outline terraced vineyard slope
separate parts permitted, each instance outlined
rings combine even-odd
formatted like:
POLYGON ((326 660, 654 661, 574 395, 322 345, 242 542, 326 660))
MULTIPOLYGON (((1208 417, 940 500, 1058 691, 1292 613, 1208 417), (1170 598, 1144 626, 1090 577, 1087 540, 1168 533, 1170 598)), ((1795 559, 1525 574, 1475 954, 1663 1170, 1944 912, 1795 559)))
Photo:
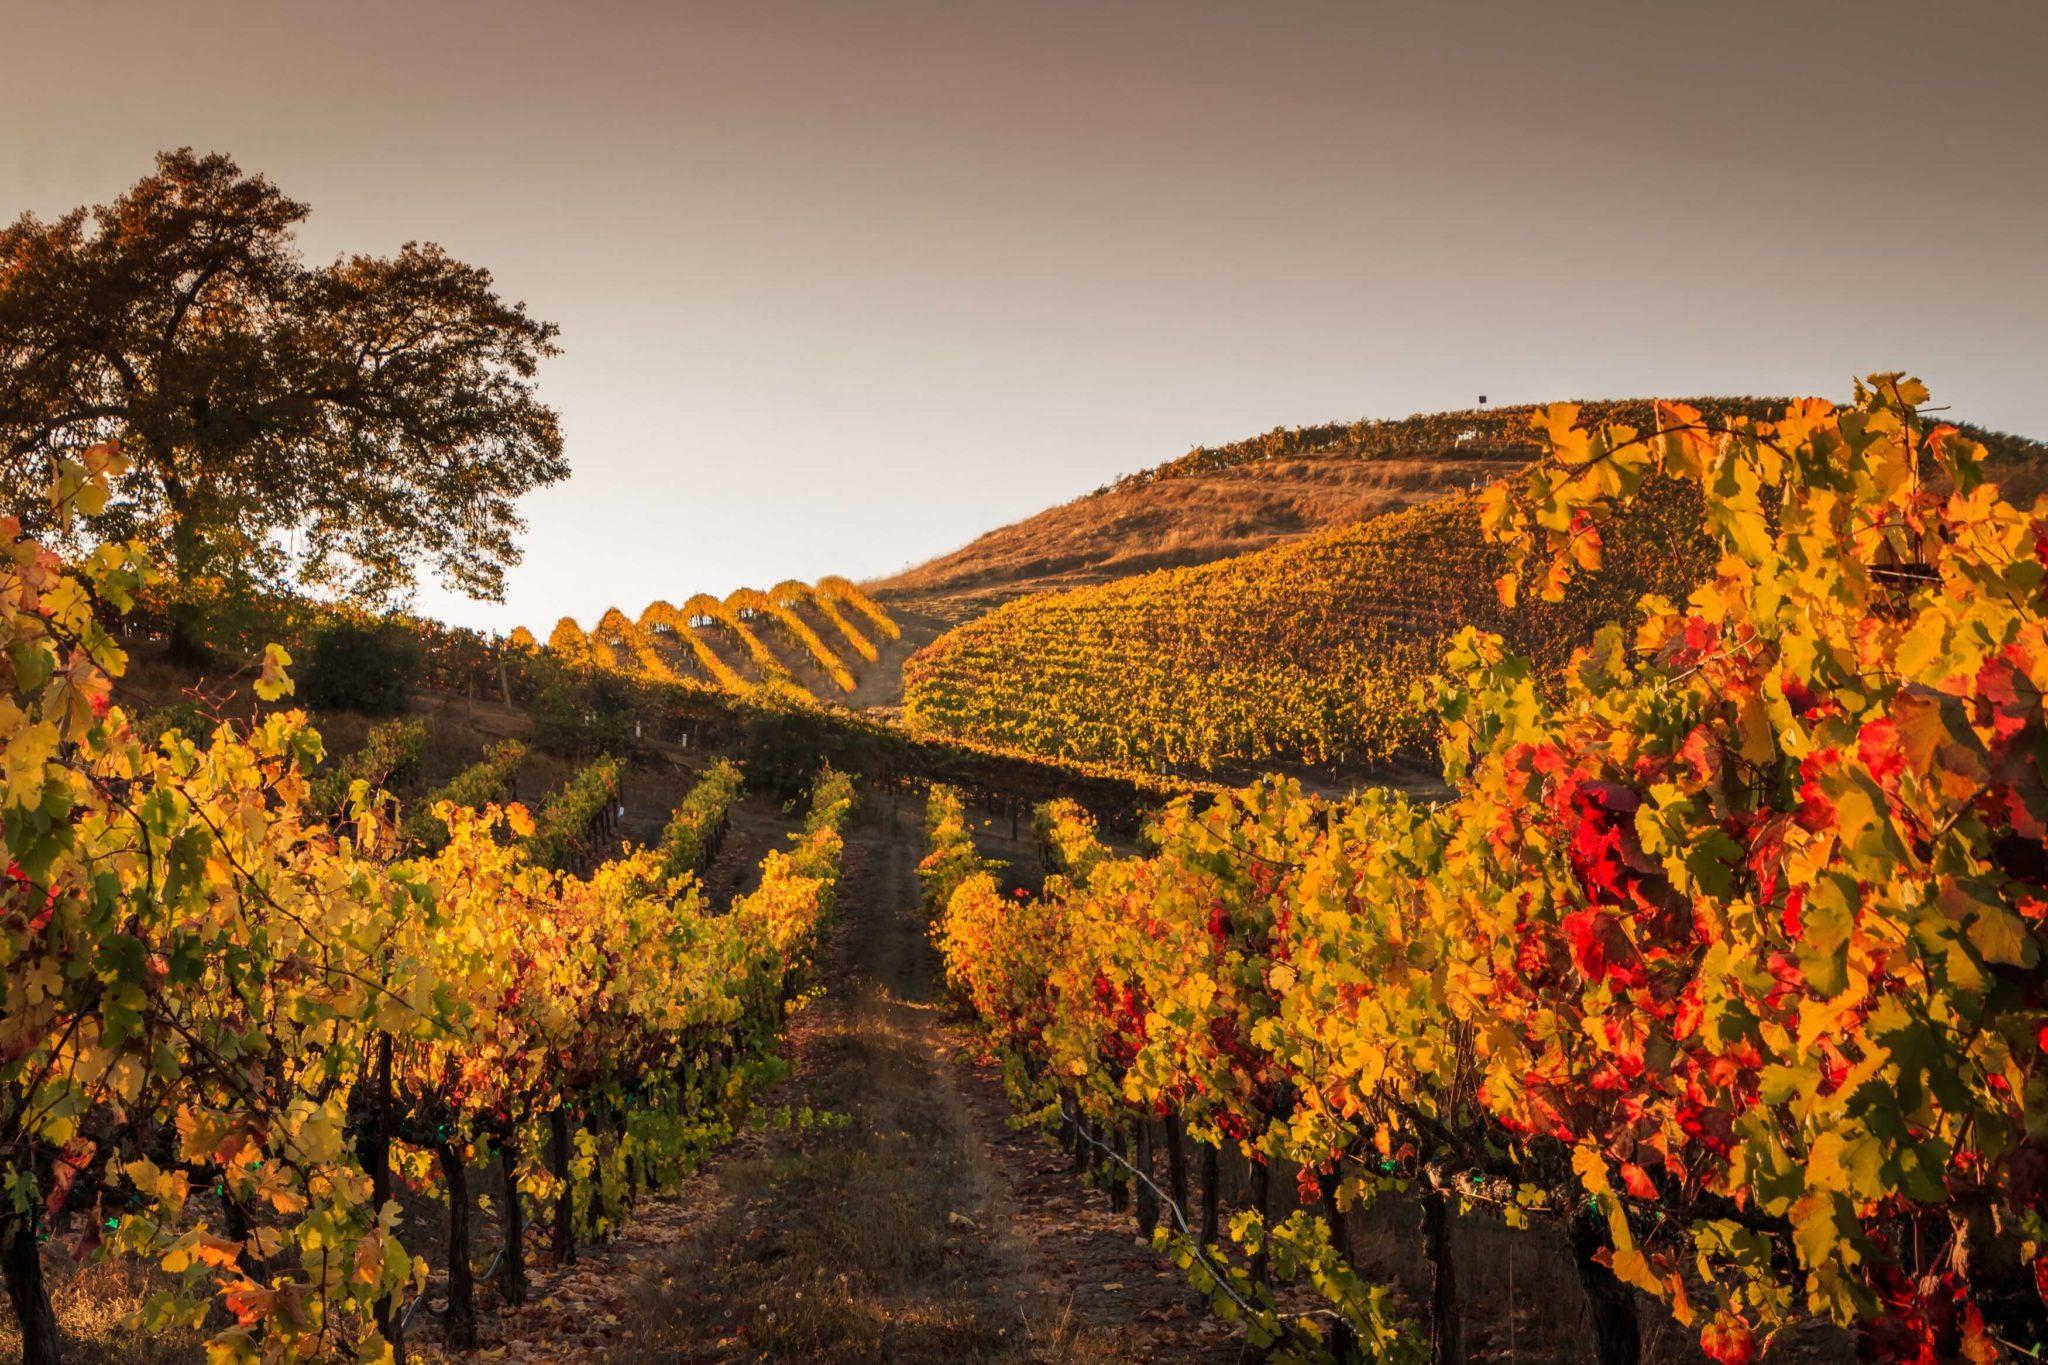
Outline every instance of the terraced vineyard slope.
POLYGON ((1015 601, 940 638, 906 666, 906 716, 915 727, 1017 746, 1048 755, 1157 768, 1214 768, 1240 762, 1298 760, 1317 765, 1382 760, 1424 737, 1410 693, 1435 665, 1447 638, 1466 623, 1504 632, 1543 664, 1561 665, 1599 623, 1617 619, 1642 592, 1681 592, 1711 564, 1708 543, 1694 531, 1698 514, 1674 489, 1608 539, 1609 572, 1557 603, 1509 613, 1501 607, 1494 582, 1506 568, 1503 553, 1481 539, 1477 499, 1467 493, 1246 556, 1015 601))
MULTIPOLYGON (((1200 448, 1012 524, 996 528, 944 556, 866 585, 913 632, 917 616, 956 626, 1022 595, 1097 584, 1161 568, 1190 566, 1250 552, 1475 489, 1517 471, 1537 457, 1539 446, 1529 420, 1537 405, 1520 405, 1281 428, 1242 440, 1200 448)), ((1969 435, 1985 444, 1993 468, 2028 467, 2027 482, 2011 495, 2026 498, 2041 490, 2041 444, 1965 426, 1969 435)), ((1774 397, 1684 399, 1709 418, 1768 418, 1783 412, 1788 400, 1774 397)), ((1650 400, 1619 399, 1581 403, 1582 421, 1649 424, 1650 400)))
MULTIPOLYGON (((692 595, 679 608, 662 599, 649 604, 635 620, 614 606, 587 631, 574 618, 562 617, 550 634, 545 647, 565 660, 668 682, 695 682, 738 693, 763 684, 800 688, 821 699, 852 694, 881 657, 881 648, 902 634, 886 610, 850 581, 833 575, 810 585, 789 579, 767 592, 742 587, 723 599, 707 594, 692 595)), ((530 631, 516 631, 513 642, 528 648, 541 647, 530 631)))
MULTIPOLYGON (((1539 438, 1525 408, 1276 431, 1232 446, 1200 449, 1098 495, 1096 501, 1152 500, 1313 462, 1326 469, 1410 471, 1403 495, 1431 500, 1345 526, 1294 536, 1261 551, 1015 599, 950 631, 906 662, 904 716, 923 731, 1018 747, 1050 757, 1185 771, 1292 762, 1319 766, 1381 763, 1427 739, 1412 689, 1434 668, 1449 637, 1466 624, 1501 633, 1545 671, 1561 667, 1601 624, 1626 618, 1646 591, 1682 598, 1713 562, 1693 495, 1662 486, 1606 532, 1607 573, 1552 603, 1509 612, 1495 590, 1506 561, 1480 534, 1478 496, 1458 480, 1481 486, 1535 458, 1539 438)), ((1972 431, 1991 451, 1990 470, 2018 497, 2038 490, 2044 465, 2039 443, 1972 431)), ((1785 407, 1781 400, 1723 399, 1699 403, 1715 420, 1750 418, 1785 407)), ((1581 421, 1649 421, 1649 404, 1631 401, 1585 405, 1581 421)), ((1036 519, 1059 518, 1087 499, 1036 519)))

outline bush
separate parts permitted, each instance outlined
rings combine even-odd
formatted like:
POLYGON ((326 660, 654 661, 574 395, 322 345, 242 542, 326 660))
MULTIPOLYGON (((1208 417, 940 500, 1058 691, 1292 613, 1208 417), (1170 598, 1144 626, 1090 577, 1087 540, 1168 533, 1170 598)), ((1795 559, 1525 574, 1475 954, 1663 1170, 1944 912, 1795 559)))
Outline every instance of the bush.
POLYGON ((371 730, 362 746, 313 779, 310 796, 314 809, 330 813, 342 809, 355 780, 367 782, 372 790, 394 791, 417 771, 426 743, 427 726, 421 718, 383 722, 371 730))
POLYGON ((635 746, 641 692, 630 681, 613 674, 597 671, 580 674, 563 672, 552 679, 536 697, 533 706, 535 743, 540 749, 573 759, 585 759, 601 754, 629 754, 635 746))
POLYGON ((297 678, 301 695, 309 706, 326 709, 343 709, 378 715, 399 714, 407 709, 421 673, 422 659, 419 644, 413 634, 394 624, 343 622, 327 625, 315 637, 297 678))
POLYGON ((483 758, 413 805, 407 814, 403 827, 407 838, 429 853, 438 851, 447 844, 448 830, 434 811, 437 804, 444 801, 470 810, 511 799, 515 778, 526 757, 526 747, 517 739, 507 739, 489 748, 483 758))
POLYGON ((138 732, 152 745, 160 743, 164 736, 173 731, 179 732, 203 747, 217 724, 196 701, 188 696, 145 713, 137 719, 138 732))

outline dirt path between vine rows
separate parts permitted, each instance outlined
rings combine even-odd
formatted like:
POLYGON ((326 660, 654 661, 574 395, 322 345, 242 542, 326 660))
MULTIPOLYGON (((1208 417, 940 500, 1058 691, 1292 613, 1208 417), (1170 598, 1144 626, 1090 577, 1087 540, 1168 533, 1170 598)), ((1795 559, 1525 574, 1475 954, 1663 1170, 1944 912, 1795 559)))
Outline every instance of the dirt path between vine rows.
POLYGON ((972 1057, 970 1034, 941 1001, 934 953, 926 941, 915 872, 922 846, 917 814, 907 807, 860 818, 849 832, 839 908, 823 974, 823 991, 792 1020, 789 1049, 795 1074, 771 1100, 844 1117, 830 1126, 765 1130, 742 1139, 676 1196, 645 1202, 625 1236, 552 1279, 543 1271, 536 1304, 484 1324, 485 1357, 494 1360, 945 1362, 1237 1360, 1237 1342, 1097 1193, 1084 1200, 1061 1152, 1008 1126, 1008 1107, 993 1069, 972 1057))

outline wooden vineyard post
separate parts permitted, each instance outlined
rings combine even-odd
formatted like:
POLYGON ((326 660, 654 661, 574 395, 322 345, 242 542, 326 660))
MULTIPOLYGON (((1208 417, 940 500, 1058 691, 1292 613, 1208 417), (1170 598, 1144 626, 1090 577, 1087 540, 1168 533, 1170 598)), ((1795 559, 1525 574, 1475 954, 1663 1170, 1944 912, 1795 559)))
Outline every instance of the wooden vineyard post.
MULTIPOLYGON (((1189 1210, 1188 1187, 1184 1131, 1179 1113, 1175 1111, 1167 1118, 1165 1127, 1168 1155, 1169 1181, 1169 1194, 1178 1218, 1183 1224, 1187 1219, 1189 1210)), ((1176 1230, 1184 1230, 1177 1225, 1176 1230)))
MULTIPOLYGON (((393 1194, 390 1162, 393 1041, 389 1033, 380 1031, 377 1038, 369 1113, 358 1138, 358 1150, 371 1180, 371 1210, 380 1213, 393 1194)), ((373 1312, 379 1334, 392 1349, 394 1360, 402 1365, 405 1355, 397 1295, 392 1294, 378 1301, 373 1312)))
POLYGON ((1202 1170, 1204 1199, 1200 1241, 1205 1246, 1214 1245, 1219 1239, 1220 1229, 1221 1175, 1219 1150, 1215 1146, 1204 1144, 1202 1170))
MULTIPOLYGON (((1271 1173, 1269 1160, 1261 1153, 1253 1155, 1251 1167, 1251 1193, 1252 1207, 1263 1225, 1269 1217, 1271 1173)), ((1270 1254, 1267 1247, 1271 1228, 1267 1227, 1262 1229, 1259 1251, 1251 1259, 1250 1272, 1255 1283, 1263 1285, 1269 1281, 1270 1254)))
POLYGON ((1150 1241, 1158 1225, 1160 1211, 1153 1182, 1152 1122, 1149 1117, 1142 1117, 1138 1123, 1136 1145, 1136 1165, 1139 1173, 1136 1182, 1136 1214, 1140 1235, 1150 1241))
POLYGON ((1586 1296, 1594 1334, 1595 1357, 1599 1365, 1637 1365, 1641 1352, 1639 1327, 1632 1292, 1596 1256, 1607 1244, 1600 1223, 1583 1210, 1572 1217, 1570 1231, 1572 1251, 1580 1282, 1586 1296))
MULTIPOLYGON (((1339 1203, 1338 1192, 1340 1178, 1334 1171, 1330 1176, 1319 1182, 1322 1210, 1340 1264, 1349 1267, 1351 1263, 1351 1246, 1345 1214, 1339 1203)), ((1331 1339, 1332 1351, 1339 1362, 1358 1360, 1357 1344, 1351 1325, 1340 1317, 1334 1327, 1331 1339)))

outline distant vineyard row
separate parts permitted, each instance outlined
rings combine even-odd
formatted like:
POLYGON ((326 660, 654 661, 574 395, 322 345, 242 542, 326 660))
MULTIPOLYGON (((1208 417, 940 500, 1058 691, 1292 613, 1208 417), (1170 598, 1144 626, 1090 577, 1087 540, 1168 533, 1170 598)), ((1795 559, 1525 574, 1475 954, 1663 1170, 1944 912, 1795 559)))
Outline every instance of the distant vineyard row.
POLYGON ((1517 612, 1502 607, 1495 584, 1506 568, 1506 553, 1481 535, 1478 499, 1459 496, 1243 556, 1013 602, 950 632, 906 663, 905 715, 915 729, 1008 745, 1060 759, 1172 770, 1283 760, 1325 763, 1380 760, 1427 742, 1428 726, 1413 694, 1453 633, 1467 623, 1498 632, 1551 672, 1602 623, 1619 619, 1644 592, 1682 593, 1712 562, 1711 542, 1698 532, 1698 498, 1669 483, 1606 531, 1608 571, 1552 603, 1517 612))
MULTIPOLYGON (((1176 794, 1203 788, 1202 782, 1169 781, 1110 763, 1057 763, 1013 745, 911 733, 867 713, 820 705, 797 688, 756 686, 735 690, 688 677, 620 666, 620 651, 541 649, 525 631, 515 640, 408 615, 381 615, 289 594, 235 593, 220 584, 154 581, 139 590, 132 613, 114 618, 120 635, 165 637, 174 605, 194 605, 209 623, 211 642, 226 656, 257 661, 272 642, 298 655, 332 628, 387 627, 405 633, 420 650, 420 685, 529 708, 557 690, 588 699, 601 684, 604 706, 624 720, 622 732, 636 742, 725 744, 748 752, 750 779, 781 790, 802 779, 820 757, 889 787, 938 780, 958 785, 984 802, 1026 804, 1062 793, 1079 795, 1095 813, 1120 830, 1134 830, 1143 812, 1176 794)), ((872 623, 872 638, 892 634, 851 597, 838 607, 841 618, 872 623)), ((832 594, 842 581, 827 578, 815 585, 821 595, 832 594)), ((644 628, 640 642, 651 645, 667 632, 644 628)), ((665 614, 658 603, 642 615, 651 622, 665 614)))
MULTIPOLYGON (((636 620, 613 607, 587 632, 572 618, 562 617, 548 637, 547 648, 571 665, 587 664, 664 681, 701 681, 729 691, 744 692, 752 685, 744 673, 750 669, 761 683, 799 686, 791 668, 764 639, 770 628, 844 693, 855 689, 854 665, 826 640, 817 625, 827 627, 859 660, 872 664, 880 656, 869 631, 891 640, 900 636, 899 628, 880 605, 847 579, 831 575, 812 585, 789 579, 766 592, 742 588, 722 599, 706 594, 693 595, 678 608, 663 600, 650 604, 636 620), (713 641, 724 642, 726 654, 713 641)), ((538 648, 537 639, 522 626, 509 637, 514 648, 538 648)))

